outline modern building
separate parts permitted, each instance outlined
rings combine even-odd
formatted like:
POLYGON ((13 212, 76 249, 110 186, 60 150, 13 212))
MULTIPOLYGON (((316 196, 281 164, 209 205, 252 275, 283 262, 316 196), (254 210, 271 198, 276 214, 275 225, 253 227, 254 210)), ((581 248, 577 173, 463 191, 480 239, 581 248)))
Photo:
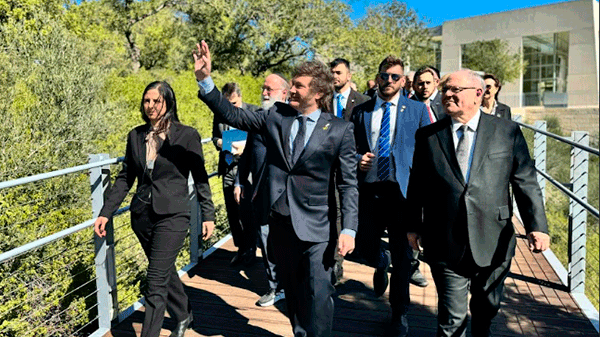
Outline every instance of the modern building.
POLYGON ((587 108, 598 108, 599 86, 599 6, 597 0, 578 0, 540 6, 449 21, 438 27, 432 28, 437 63, 443 74, 461 69, 463 60, 462 51, 465 45, 477 41, 499 39, 507 41, 510 49, 515 52, 521 52, 527 64, 519 79, 510 83, 504 83, 498 99, 514 108, 541 107, 587 108))

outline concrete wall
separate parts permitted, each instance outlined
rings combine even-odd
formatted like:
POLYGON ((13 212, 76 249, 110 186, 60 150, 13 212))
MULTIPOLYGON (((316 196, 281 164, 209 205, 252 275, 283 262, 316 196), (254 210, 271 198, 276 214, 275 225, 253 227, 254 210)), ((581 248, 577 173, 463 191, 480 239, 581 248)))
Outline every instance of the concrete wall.
POLYGON ((599 107, 594 108, 530 108, 514 109, 512 114, 518 114, 522 115, 525 121, 532 124, 536 121, 545 119, 547 117, 555 117, 559 119, 563 131, 568 134, 573 131, 587 131, 597 144, 600 126, 599 111, 599 107))
MULTIPOLYGON (((442 72, 452 72, 460 69, 461 45, 480 40, 502 39, 508 41, 510 48, 516 52, 521 50, 523 36, 536 35, 569 31, 569 57, 567 87, 570 107, 583 106, 597 106, 599 89, 598 70, 598 35, 597 16, 598 2, 594 0, 579 0, 522 9, 504 12, 445 22, 443 26, 442 47, 442 72)), ((505 83, 499 99, 513 107, 521 107, 522 77, 513 83, 505 83)))

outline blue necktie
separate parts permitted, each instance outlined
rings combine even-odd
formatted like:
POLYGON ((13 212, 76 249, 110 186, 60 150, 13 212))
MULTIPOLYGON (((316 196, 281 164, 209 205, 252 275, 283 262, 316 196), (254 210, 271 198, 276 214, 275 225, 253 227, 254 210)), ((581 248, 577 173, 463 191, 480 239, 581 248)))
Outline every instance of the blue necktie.
POLYGON ((377 176, 380 181, 384 181, 388 179, 390 171, 390 109, 391 103, 387 102, 382 104, 383 114, 381 122, 380 132, 378 142, 378 149, 377 176))
POLYGON ((291 165, 293 166, 299 158, 304 148, 306 129, 307 117, 303 116, 299 116, 297 119, 299 123, 299 127, 296 136, 293 141, 292 156, 291 165))
POLYGON ((342 94, 338 94, 337 99, 337 117, 342 118, 343 118, 343 111, 344 107, 342 105, 342 100, 343 96, 342 94))

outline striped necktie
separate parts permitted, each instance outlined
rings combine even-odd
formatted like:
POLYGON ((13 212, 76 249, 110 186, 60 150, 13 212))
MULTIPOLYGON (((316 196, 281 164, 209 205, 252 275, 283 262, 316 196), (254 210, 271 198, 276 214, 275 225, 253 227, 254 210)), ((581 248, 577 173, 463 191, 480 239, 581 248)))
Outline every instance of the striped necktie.
POLYGON ((468 137, 466 133, 468 129, 468 125, 462 125, 456 132, 458 138, 458 142, 457 146, 456 151, 457 160, 465 181, 468 179, 469 159, 469 155, 468 151, 469 147, 469 142, 468 137))
POLYGON ((391 103, 386 102, 382 104, 383 112, 381 123, 380 132, 378 142, 378 147, 377 176, 380 181, 384 181, 388 180, 390 172, 390 109, 391 103))

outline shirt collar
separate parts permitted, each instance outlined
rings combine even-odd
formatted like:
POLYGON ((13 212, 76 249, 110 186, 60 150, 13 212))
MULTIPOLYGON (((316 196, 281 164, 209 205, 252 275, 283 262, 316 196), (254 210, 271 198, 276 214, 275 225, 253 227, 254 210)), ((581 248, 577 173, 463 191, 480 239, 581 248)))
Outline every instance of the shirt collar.
POLYGON ((351 88, 350 87, 348 88, 344 91, 340 93, 336 93, 335 97, 337 98, 340 94, 341 95, 347 100, 349 96, 351 88))
POLYGON ((435 89, 431 96, 429 98, 429 102, 432 102, 436 97, 438 93, 438 91, 439 90, 435 89))
MULTIPOLYGON (((309 119, 314 122, 317 122, 320 117, 321 113, 321 111, 322 110, 318 109, 309 114, 305 116, 309 119)), ((298 116, 303 116, 303 115, 299 113, 298 116)))
MULTIPOLYGON (((469 130, 476 131, 478 126, 481 114, 481 110, 479 108, 476 113, 466 124, 468 126, 469 130)), ((463 124, 453 119, 452 120, 452 128, 453 132, 456 132, 463 124)))
MULTIPOLYGON (((400 96, 400 92, 398 92, 389 102, 392 106, 396 106, 397 107, 399 102, 400 96)), ((382 104, 386 102, 378 95, 377 94, 375 109, 376 109, 380 108, 382 104)))

